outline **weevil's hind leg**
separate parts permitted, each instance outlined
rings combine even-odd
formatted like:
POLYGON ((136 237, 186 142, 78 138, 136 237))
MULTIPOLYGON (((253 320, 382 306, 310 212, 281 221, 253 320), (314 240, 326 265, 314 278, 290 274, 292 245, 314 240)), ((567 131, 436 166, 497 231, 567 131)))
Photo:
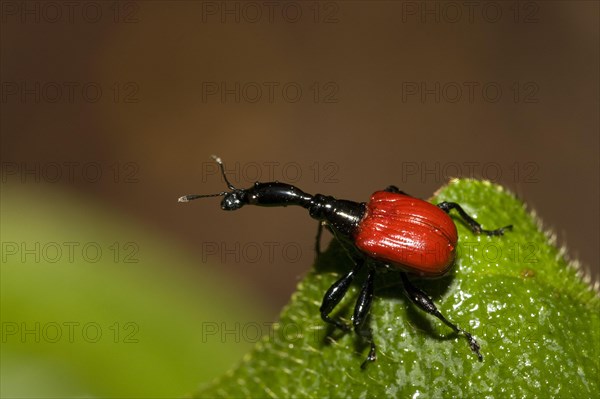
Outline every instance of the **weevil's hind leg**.
POLYGON ((513 225, 509 225, 495 230, 486 230, 481 227, 481 225, 465 212, 459 204, 452 202, 443 202, 436 205, 441 209, 447 213, 449 213, 451 209, 456 209, 462 218, 467 224, 473 232, 478 234, 483 233, 489 236, 499 236, 504 234, 505 230, 511 230, 513 225))
POLYGON ((456 325, 445 318, 439 311, 433 302, 426 293, 413 285, 408 279, 405 273, 401 273, 402 281, 407 297, 416 305, 426 312, 436 317, 452 329, 457 333, 462 333, 466 338, 472 351, 476 353, 481 362, 483 358, 480 352, 480 346, 470 333, 460 328, 456 325))
POLYGON ((355 265, 352 270, 337 281, 329 288, 325 294, 320 308, 321 318, 326 322, 332 324, 345 331, 349 331, 350 330, 349 326, 338 320, 332 319, 329 315, 344 297, 348 290, 355 276, 362 267, 365 261, 361 260, 355 263, 355 265))
POLYGON ((405 195, 410 196, 410 195, 405 192, 401 190, 396 186, 395 185, 391 185, 384 189, 383 191, 405 195))
POLYGON ((368 326, 365 330, 364 325, 368 317, 372 302, 374 287, 374 283, 375 273, 374 269, 370 268, 365 282, 363 285, 354 309, 353 321, 353 325, 355 333, 367 340, 370 345, 370 350, 368 355, 364 362, 360 365, 363 370, 368 363, 376 360, 376 346, 373 340, 372 331, 368 326))

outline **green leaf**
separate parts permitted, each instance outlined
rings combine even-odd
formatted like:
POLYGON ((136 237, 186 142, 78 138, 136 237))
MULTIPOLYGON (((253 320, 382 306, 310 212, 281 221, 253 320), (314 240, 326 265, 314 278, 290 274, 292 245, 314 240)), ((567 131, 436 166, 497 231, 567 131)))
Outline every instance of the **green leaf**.
MULTIPOLYGON (((488 230, 513 223, 514 229, 501 237, 477 236, 455 217, 459 233, 459 246, 454 273, 437 280, 414 280, 416 285, 428 292, 444 315, 474 335, 481 346, 483 361, 479 361, 462 336, 455 334, 438 320, 417 309, 403 295, 397 272, 380 273, 376 282, 375 297, 369 322, 378 348, 378 359, 364 370, 359 367, 368 353, 368 346, 352 333, 343 333, 324 324, 319 317, 319 308, 324 291, 351 266, 346 256, 335 242, 318 260, 315 267, 299 285, 288 306, 283 310, 276 328, 253 349, 234 370, 197 392, 196 397, 529 397, 598 397, 600 393, 599 373, 600 345, 600 300, 598 294, 554 245, 552 237, 543 232, 539 222, 514 195, 491 183, 472 180, 456 180, 438 192, 432 202, 457 201, 488 230)), ((361 281, 359 278, 337 309, 337 314, 349 321, 361 281)))

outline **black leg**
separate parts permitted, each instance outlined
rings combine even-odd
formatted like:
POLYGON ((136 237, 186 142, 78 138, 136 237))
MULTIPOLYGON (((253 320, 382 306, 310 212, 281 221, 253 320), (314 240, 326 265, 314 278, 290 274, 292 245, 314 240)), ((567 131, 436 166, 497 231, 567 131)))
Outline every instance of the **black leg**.
POLYGON ((465 212, 459 204, 451 202, 443 202, 437 205, 438 207, 447 213, 449 213, 451 209, 456 209, 460 215, 474 233, 483 233, 489 235, 487 236, 503 235, 505 230, 509 230, 512 229, 512 224, 495 230, 486 230, 481 227, 481 225, 465 212))
POLYGON ((481 362, 483 358, 479 351, 480 347, 479 345, 469 332, 463 330, 448 320, 441 314, 427 294, 412 284, 408 279, 405 273, 401 273, 403 285, 407 296, 412 302, 428 313, 436 317, 452 329, 457 333, 462 333, 466 338, 472 351, 476 353, 481 362))
POLYGON ((366 339, 370 345, 370 350, 367 359, 361 364, 361 368, 364 369, 368 363, 376 360, 376 347, 373 341, 372 332, 370 328, 364 328, 365 321, 367 320, 371 305, 373 296, 375 272, 373 269, 369 269, 367 278, 362 288, 354 309, 353 322, 354 329, 356 334, 366 339))
POLYGON ((324 296, 320 310, 321 316, 324 321, 334 325, 345 331, 349 331, 350 327, 338 320, 333 319, 328 316, 331 312, 339 303, 345 295, 357 272, 360 270, 365 261, 361 260, 356 263, 353 269, 333 284, 327 291, 324 296))
POLYGON ((389 185, 384 191, 388 192, 401 194, 405 195, 410 196, 410 195, 400 190, 397 186, 393 185, 389 185))
POLYGON ((323 222, 319 221, 318 223, 317 236, 316 234, 315 249, 316 255, 317 257, 321 255, 321 240, 323 228, 323 222))

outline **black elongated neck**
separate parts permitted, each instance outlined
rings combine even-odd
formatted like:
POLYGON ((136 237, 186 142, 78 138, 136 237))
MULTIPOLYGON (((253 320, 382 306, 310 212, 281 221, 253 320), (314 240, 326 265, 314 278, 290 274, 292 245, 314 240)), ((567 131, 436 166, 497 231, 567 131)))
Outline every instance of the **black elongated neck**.
POLYGON ((258 182, 251 188, 244 190, 247 204, 261 206, 281 206, 296 205, 308 208, 312 200, 313 196, 304 192, 293 185, 277 182, 260 183, 258 182))
POLYGON ((262 206, 288 206, 293 205, 300 206, 308 210, 311 217, 318 220, 327 222, 340 233, 349 237, 353 236, 359 223, 366 211, 365 204, 347 200, 339 200, 333 197, 320 194, 312 195, 306 193, 292 185, 278 182, 260 183, 256 182, 250 189, 239 190, 236 198, 244 204, 262 206))

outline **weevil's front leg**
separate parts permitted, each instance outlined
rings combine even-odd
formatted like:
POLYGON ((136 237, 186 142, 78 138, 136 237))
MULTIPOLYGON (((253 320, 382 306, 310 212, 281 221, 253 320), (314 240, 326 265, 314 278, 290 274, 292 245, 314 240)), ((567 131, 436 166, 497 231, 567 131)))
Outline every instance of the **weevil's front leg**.
POLYGON ((320 309, 321 317, 324 321, 334 325, 345 331, 349 331, 350 327, 338 320, 332 318, 328 316, 344 297, 348 290, 355 276, 362 267, 365 261, 359 260, 351 270, 332 285, 325 294, 320 309))

